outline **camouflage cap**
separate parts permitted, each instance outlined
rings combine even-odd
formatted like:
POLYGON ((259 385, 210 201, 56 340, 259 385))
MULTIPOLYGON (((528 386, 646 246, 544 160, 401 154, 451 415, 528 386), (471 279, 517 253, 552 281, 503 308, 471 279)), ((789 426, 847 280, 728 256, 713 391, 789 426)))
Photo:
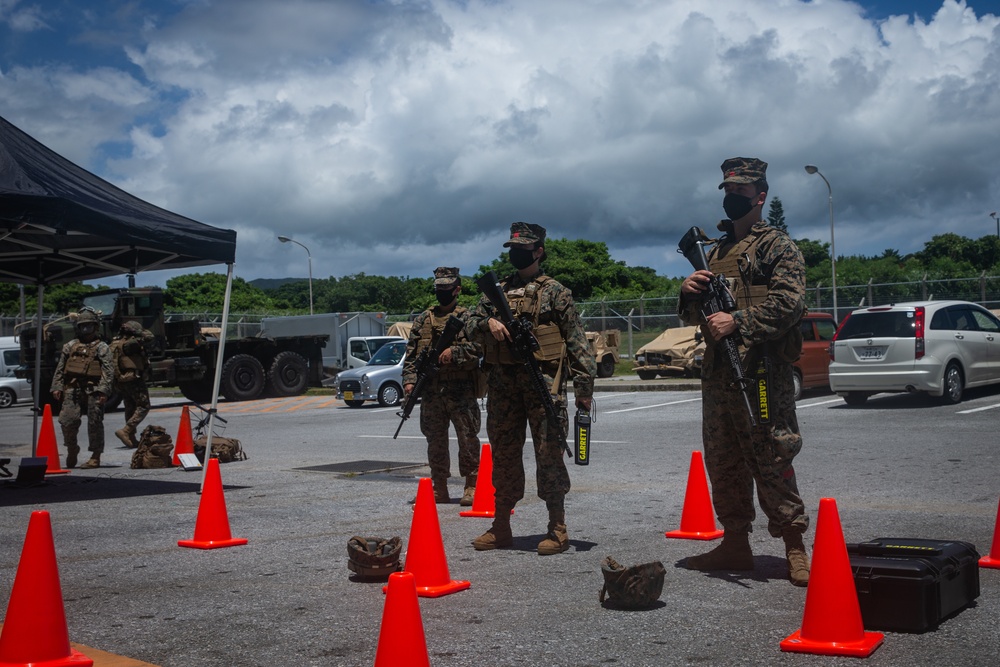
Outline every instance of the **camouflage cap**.
POLYGON ((721 166, 724 177, 723 182, 719 185, 719 189, 723 188, 726 183, 746 184, 758 182, 766 178, 767 163, 755 158, 736 157, 725 160, 721 166))
POLYGON ((450 286, 460 280, 460 270, 456 267, 439 267, 434 270, 434 286, 450 286))
POLYGON ((510 247, 513 245, 525 245, 539 243, 544 243, 546 232, 545 228, 539 225, 522 222, 516 222, 511 225, 510 234, 510 240, 504 243, 502 247, 510 247))

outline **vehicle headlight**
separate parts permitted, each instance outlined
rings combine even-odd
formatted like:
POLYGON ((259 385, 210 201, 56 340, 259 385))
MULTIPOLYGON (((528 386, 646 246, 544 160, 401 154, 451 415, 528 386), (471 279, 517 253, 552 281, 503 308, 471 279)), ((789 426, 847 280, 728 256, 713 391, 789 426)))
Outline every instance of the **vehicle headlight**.
POLYGON ((369 376, 367 374, 363 374, 361 377, 361 381, 362 387, 366 389, 370 388, 369 376))
POLYGON ((641 363, 645 363, 645 356, 643 355, 637 355, 636 358, 636 362, 641 363))

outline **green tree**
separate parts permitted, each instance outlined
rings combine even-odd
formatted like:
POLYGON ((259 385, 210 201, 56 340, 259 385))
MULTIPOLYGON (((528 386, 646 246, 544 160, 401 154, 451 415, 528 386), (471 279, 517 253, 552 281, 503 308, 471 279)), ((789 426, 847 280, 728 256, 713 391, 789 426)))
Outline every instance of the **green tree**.
MULTIPOLYGON (((175 277, 167 280, 165 292, 165 303, 168 308, 180 312, 221 312, 224 305, 226 275, 219 273, 195 273, 175 277)), ((273 310, 272 300, 265 292, 238 277, 234 277, 230 301, 230 311, 237 313, 267 313, 273 310)))
POLYGON ((767 216, 769 225, 787 233, 788 229, 785 220, 782 203, 779 197, 774 197, 771 201, 768 216, 767 216))
POLYGON ((818 267, 826 261, 827 267, 827 272, 829 275, 830 248, 830 244, 806 239, 796 239, 795 242, 803 256, 807 269, 818 267))

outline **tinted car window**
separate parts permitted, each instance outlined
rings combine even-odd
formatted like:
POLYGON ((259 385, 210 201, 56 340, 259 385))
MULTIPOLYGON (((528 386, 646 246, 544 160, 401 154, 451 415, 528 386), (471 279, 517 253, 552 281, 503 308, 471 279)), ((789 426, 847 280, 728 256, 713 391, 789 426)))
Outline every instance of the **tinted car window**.
POLYGON ((394 365, 400 362, 405 353, 406 344, 401 342, 388 344, 383 346, 377 351, 368 364, 372 366, 379 365, 394 365))
POLYGON ((4 364, 7 366, 17 366, 19 363, 19 358, 20 354, 19 350, 3 350, 3 356, 4 364))
POLYGON ((832 341, 836 332, 836 327, 833 321, 827 320, 816 320, 816 326, 819 336, 819 340, 824 341, 832 341))
POLYGON ((979 310, 973 310, 971 311, 979 330, 996 333, 1000 331, 1000 323, 994 318, 987 313, 979 310))
POLYGON ((839 340, 862 337, 888 337, 911 338, 915 336, 914 329, 914 311, 887 311, 885 312, 869 312, 852 314, 843 325, 840 333, 839 340))
POLYGON ((935 313, 930 323, 930 329, 935 330, 949 330, 953 328, 949 314, 949 309, 942 309, 935 313))
POLYGON ((800 324, 801 333, 804 341, 815 341, 815 336, 813 326, 811 320, 802 320, 800 324))

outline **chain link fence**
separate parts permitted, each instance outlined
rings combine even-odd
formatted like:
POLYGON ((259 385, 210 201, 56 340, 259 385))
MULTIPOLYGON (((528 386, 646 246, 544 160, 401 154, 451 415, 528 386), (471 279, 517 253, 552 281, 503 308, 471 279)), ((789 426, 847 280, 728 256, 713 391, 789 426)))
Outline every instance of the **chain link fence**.
MULTIPOLYGON (((860 285, 837 285, 837 320, 858 307, 923 300, 964 300, 978 303, 988 309, 1000 309, 1000 276, 988 276, 984 274, 976 278, 942 279, 892 283, 869 283, 860 285)), ((644 296, 626 300, 606 299, 576 302, 587 330, 598 331, 618 328, 622 333, 658 331, 681 325, 677 313, 678 296, 644 296)), ((230 313, 227 333, 229 337, 246 337, 259 335, 261 319, 270 315, 230 313)), ((807 289, 806 301, 811 311, 833 312, 833 287, 821 284, 807 289)), ((172 313, 167 315, 167 321, 198 319, 204 328, 217 329, 221 327, 222 313, 202 312, 198 313, 172 313)), ((13 336, 22 319, 16 314, 0 313, 0 336, 13 336)), ((411 320, 417 313, 386 315, 386 323, 411 320)), ((50 316, 46 321, 54 320, 57 316, 50 316)))

